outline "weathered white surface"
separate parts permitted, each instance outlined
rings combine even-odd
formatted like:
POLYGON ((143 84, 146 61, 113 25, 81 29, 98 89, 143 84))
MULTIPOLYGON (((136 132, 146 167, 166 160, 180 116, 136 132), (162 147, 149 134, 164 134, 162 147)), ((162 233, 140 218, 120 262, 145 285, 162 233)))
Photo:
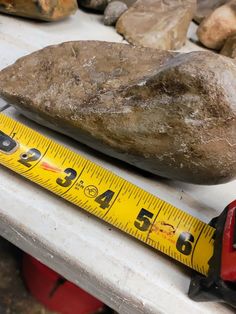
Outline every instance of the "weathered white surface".
MULTIPOLYGON (((34 256, 99 298, 122 314, 157 314, 161 313, 168 314, 178 313, 185 314, 227 314, 236 312, 224 306, 212 303, 195 303, 188 299, 187 294, 190 277, 190 271, 166 257, 151 249, 100 221, 72 205, 16 175, 0 166, 0 234, 34 256)), ((14 109, 8 108, 4 112, 10 115, 79 152, 88 158, 109 169, 154 194, 189 212, 207 222, 216 215, 231 201, 235 198, 236 182, 214 187, 203 187, 157 179, 153 177, 145 177, 140 173, 130 169, 127 165, 112 161, 109 163, 73 141, 40 127, 18 115, 14 109)), ((5 16, 0 16, 0 69, 11 63, 21 56, 47 45, 69 40, 82 39, 97 39, 115 41, 122 41, 121 37, 111 28, 106 27, 101 24, 101 17, 80 12, 72 18, 63 22, 52 24, 35 23, 5 16)), ((0 110, 3 105, 0 101, 0 110)))

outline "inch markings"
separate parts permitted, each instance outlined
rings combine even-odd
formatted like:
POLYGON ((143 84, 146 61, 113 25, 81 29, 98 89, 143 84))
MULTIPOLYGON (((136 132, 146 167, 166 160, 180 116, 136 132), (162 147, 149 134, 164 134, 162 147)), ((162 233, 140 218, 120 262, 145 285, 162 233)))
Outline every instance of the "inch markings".
POLYGON ((11 154, 0 151, 0 163, 6 167, 59 196, 108 223, 129 234, 139 240, 181 262, 205 275, 208 271, 208 262, 213 253, 213 237, 215 229, 181 210, 136 186, 102 167, 95 164, 69 149, 61 145, 18 122, 0 113, 0 129, 8 138, 17 143, 16 148, 11 154))

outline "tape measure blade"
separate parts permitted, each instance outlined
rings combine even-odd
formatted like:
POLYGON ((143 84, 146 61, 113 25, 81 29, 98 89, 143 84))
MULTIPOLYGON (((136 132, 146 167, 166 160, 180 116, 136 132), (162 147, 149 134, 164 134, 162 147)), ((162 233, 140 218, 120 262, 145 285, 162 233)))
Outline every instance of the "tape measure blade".
POLYGON ((86 159, 78 154, 46 137, 5 115, 0 112, 0 130, 18 143, 18 149, 11 154, 0 152, 0 163, 23 176, 76 205, 154 248, 166 254, 184 264, 204 274, 208 273, 208 261, 213 253, 213 239, 214 229, 206 224, 168 203, 134 185, 122 178, 86 159))

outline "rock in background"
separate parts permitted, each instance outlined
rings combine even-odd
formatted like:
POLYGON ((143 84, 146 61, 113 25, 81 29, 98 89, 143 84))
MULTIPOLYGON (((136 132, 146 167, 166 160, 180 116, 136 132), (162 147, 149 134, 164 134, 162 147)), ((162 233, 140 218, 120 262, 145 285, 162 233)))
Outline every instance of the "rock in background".
POLYGON ((181 48, 185 44, 187 31, 196 9, 196 0, 139 0, 132 6, 121 16, 116 25, 116 30, 126 38, 130 43, 141 46, 169 50, 173 50, 181 48))
POLYGON ((89 9, 90 9, 103 12, 105 9, 108 3, 108 0, 78 0, 78 5, 84 8, 89 9))
POLYGON ((56 0, 52 1, 38 0, 37 1, 31 0, 0 0, 0 12, 23 17, 38 19, 48 21, 53 21, 60 20, 76 12, 77 8, 77 0, 56 0))
MULTIPOLYGON (((82 7, 83 8, 89 9, 97 11, 104 12, 104 11, 108 4, 117 0, 78 0, 78 5, 82 7)), ((122 2, 128 6, 126 7, 129 7, 134 4, 137 0, 119 0, 119 2, 122 2)))
POLYGON ((215 9, 224 4, 228 1, 226 0, 197 0, 197 10, 194 17, 194 22, 195 20, 198 24, 199 23, 206 17, 215 10, 215 9))
POLYGON ((128 10, 128 7, 124 2, 120 1, 111 1, 107 6, 104 13, 104 24, 109 26, 114 25, 115 25, 117 21, 124 12, 128 10))
POLYGON ((197 31, 198 38, 203 45, 211 49, 220 50, 223 46, 225 42, 228 38, 236 33, 236 0, 233 0, 220 7, 215 10, 207 17, 203 21, 200 25, 197 31))
MULTIPOLYGON (((119 0, 124 3, 129 7, 130 7, 138 0, 119 0)), ((108 0, 108 2, 112 2, 116 0, 108 0)))
POLYGON ((220 53, 223 55, 236 59, 236 35, 233 36, 228 38, 220 53))

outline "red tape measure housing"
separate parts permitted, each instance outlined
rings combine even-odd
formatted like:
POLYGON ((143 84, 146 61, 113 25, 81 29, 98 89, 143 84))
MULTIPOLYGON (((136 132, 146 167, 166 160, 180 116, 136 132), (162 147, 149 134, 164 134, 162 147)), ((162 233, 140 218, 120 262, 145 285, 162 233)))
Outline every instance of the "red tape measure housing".
POLYGON ((222 242, 222 247, 221 268, 221 278, 225 281, 236 282, 236 222, 235 218, 236 212, 236 201, 233 201, 228 207, 228 211, 226 219, 223 237, 222 242))
POLYGON ((68 281, 32 257, 24 253, 22 269, 24 279, 27 286, 32 295, 49 310, 57 312, 61 314, 89 314, 97 312, 99 309, 103 308, 104 304, 89 294, 72 283, 68 281))

